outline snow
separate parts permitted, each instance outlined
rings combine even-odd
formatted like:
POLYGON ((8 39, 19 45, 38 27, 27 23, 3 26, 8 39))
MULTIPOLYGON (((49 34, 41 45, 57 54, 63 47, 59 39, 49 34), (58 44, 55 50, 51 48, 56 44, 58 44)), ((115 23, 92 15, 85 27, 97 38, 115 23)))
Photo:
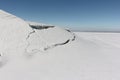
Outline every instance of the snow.
MULTIPOLYGON (((72 33, 68 32, 65 30, 58 27, 52 27, 52 29, 50 25, 49 25, 43 24, 45 25, 38 23, 25 21, 17 17, 2 10, 0 10, 0 29, 1 35, 0 33, 1 42, 0 40, 1 46, 1 53, 4 54, 8 54, 13 55, 13 54, 15 55, 17 54, 14 54, 16 49, 16 47, 21 50, 21 46, 23 48, 25 53, 34 53, 34 49, 35 51, 35 53, 40 51, 43 51, 50 48, 54 47, 56 45, 66 42, 67 40, 71 40, 73 37, 72 33), (47 26, 49 28, 41 29, 42 30, 32 28, 31 25, 34 26, 41 26, 41 24, 43 28, 47 26), (50 26, 50 29, 49 27, 50 26), (5 52, 6 51, 8 52, 5 52)), ((21 53, 23 53, 22 51, 21 53)))
MULTIPOLYGON (((1 52, 0 61, 0 79, 3 80, 119 80, 120 78, 119 73, 120 75, 120 61, 119 57, 120 49, 120 33, 108 33, 86 32, 75 32, 73 33, 65 30, 58 27, 43 29, 44 30, 32 29, 29 25, 31 24, 17 17, 11 18, 14 16, 3 11, 0 11, 0 54, 1 52), (66 42, 69 39, 69 43, 63 45, 55 46, 57 44, 62 44, 66 42), (43 49, 47 47, 50 49, 46 50, 43 49), (75 37, 75 40, 72 39, 75 37), (10 15, 9 17, 6 15, 10 15), (15 55, 10 55, 13 54, 15 55)), ((32 24, 35 25, 39 25, 37 24, 32 24)))
POLYGON ((68 31, 61 28, 54 26, 53 28, 51 25, 38 23, 35 22, 25 21, 22 19, 18 17, 6 12, 2 10, 0 10, 0 42, 0 66, 3 66, 6 62, 11 60, 15 58, 12 57, 18 56, 18 57, 23 55, 28 56, 34 55, 35 53, 39 52, 43 52, 45 51, 53 48, 59 46, 66 44, 69 42, 71 42, 74 38, 75 35, 71 32, 68 32, 68 31), (30 26, 34 26, 34 28, 32 27, 30 26), (43 28, 40 28, 41 27, 43 28))
MULTIPOLYGON (((0 53, 3 57, 5 54, 5 57, 9 55, 9 56, 12 55, 16 55, 17 49, 18 50, 22 48, 22 47, 24 48, 27 43, 26 40, 26 38, 30 31, 32 31, 32 30, 27 23, 23 20, 13 15, 3 11, 4 10, 0 10, 0 53)), ((17 54, 18 56, 19 54, 19 53, 17 54)))

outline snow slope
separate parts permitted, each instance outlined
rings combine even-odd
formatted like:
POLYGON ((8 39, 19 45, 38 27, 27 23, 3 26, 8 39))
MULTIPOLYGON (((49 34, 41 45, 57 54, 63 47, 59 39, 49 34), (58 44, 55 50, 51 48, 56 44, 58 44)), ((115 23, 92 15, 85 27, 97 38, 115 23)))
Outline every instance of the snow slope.
POLYGON ((4 56, 8 58, 9 57, 11 56, 12 57, 16 55, 17 56, 26 55, 30 56, 38 52, 43 52, 52 48, 59 46, 64 45, 74 40, 75 40, 75 35, 71 32, 67 30, 62 29, 58 27, 45 24, 38 23, 34 22, 31 22, 25 21, 20 18, 13 15, 2 10, 0 10, 0 42, 0 55, 1 60, 0 62, 2 67, 2 64, 6 62, 3 61, 6 61, 4 57, 4 56))
MULTIPOLYGON (((93 38, 93 36, 104 36, 104 38, 109 38, 108 42, 111 38, 114 35, 104 33, 100 34, 101 33, 76 33, 77 37, 77 39, 73 42, 69 44, 51 49, 48 51, 44 53, 40 52, 31 57, 26 57, 22 56, 18 58, 14 58, 14 60, 10 62, 0 69, 0 76, 2 80, 45 80, 88 80, 119 80, 120 78, 119 76, 120 72, 120 68, 119 70, 120 65, 120 61, 119 56, 120 51, 119 47, 116 47, 108 43, 99 41, 99 39, 102 39, 104 41, 103 37, 101 38, 93 38), (89 36, 89 40, 88 38, 89 36)), ((115 39, 119 39, 120 34, 118 33, 117 32, 118 37, 114 38, 115 39)), ((113 41, 112 43, 114 43, 114 40, 113 41)))
MULTIPOLYGON (((36 29, 30 27, 30 23, 26 22, 18 17, 12 18, 11 19, 12 15, 10 15, 10 18, 6 18, 6 11, 4 14, 4 11, 0 11, 0 18, 2 17, 2 19, 0 19, 0 27, 1 32, 0 37, 1 52, 0 61, 1 59, 0 66, 1 64, 0 71, 0 79, 3 80, 119 80, 120 78, 119 73, 120 75, 120 61, 119 57, 120 49, 119 50, 120 46, 119 39, 120 33, 97 33, 77 32, 73 33, 68 30, 67 31, 58 27, 51 27, 43 29, 44 28, 36 29), (1 40, 5 38, 7 40, 1 40), (6 25, 6 20, 8 20, 6 25), (11 54, 16 54, 14 55, 9 55, 11 54), (12 24, 11 26, 9 25, 12 24), (9 53, 4 53, 7 52, 9 53)), ((40 24, 39 25, 34 23, 33 26, 37 25, 37 27, 46 27, 40 24)))
MULTIPOLYGON (((11 55, 17 55, 15 54, 19 51, 16 51, 22 48, 22 47, 25 48, 26 43, 27 45, 26 38, 27 36, 32 30, 26 22, 19 18, 13 15, 3 11, 4 10, 0 10, 0 54, 2 57, 0 57, 0 58, 5 57, 3 56, 8 57, 11 55)), ((0 62, 1 65, 4 63, 0 62)), ((16 54, 19 55, 19 54, 20 53, 16 54)))

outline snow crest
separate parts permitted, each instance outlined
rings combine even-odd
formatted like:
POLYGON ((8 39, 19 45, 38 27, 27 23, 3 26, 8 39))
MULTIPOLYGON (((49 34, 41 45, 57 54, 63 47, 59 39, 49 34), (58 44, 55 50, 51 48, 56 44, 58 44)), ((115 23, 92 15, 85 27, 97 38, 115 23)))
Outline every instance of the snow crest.
MULTIPOLYGON (((61 28, 53 26, 54 25, 49 25, 33 22, 28 21, 24 21, 24 20, 20 18, 6 12, 2 10, 0 10, 0 53, 2 53, 7 54, 4 56, 10 56, 17 55, 15 56, 23 55, 23 53, 32 54, 42 51, 42 52, 55 47, 57 46, 64 45, 70 42, 71 41, 73 41, 74 35, 70 32, 61 28)), ((2 57, 2 54, 0 54, 0 57, 2 57)))

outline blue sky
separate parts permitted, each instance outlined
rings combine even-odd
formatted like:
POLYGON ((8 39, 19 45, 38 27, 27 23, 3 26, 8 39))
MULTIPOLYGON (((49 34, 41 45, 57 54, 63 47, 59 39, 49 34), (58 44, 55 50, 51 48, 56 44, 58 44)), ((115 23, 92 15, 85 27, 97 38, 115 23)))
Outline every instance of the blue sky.
POLYGON ((63 27, 67 27, 69 28, 78 30, 83 29, 102 29, 120 29, 120 0, 0 0, 0 8, 24 19, 27 20, 39 22, 51 24, 57 25, 63 27))

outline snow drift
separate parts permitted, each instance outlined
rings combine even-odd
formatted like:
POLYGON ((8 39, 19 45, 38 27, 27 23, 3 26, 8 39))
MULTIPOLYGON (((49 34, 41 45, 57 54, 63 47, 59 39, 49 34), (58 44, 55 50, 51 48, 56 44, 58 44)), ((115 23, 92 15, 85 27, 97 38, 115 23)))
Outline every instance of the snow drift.
POLYGON ((76 33, 75 34, 68 30, 65 30, 55 26, 33 22, 27 21, 25 21, 15 16, 1 10, 0 11, 0 79, 3 80, 119 80, 120 78, 119 73, 120 75, 120 57, 119 59, 120 47, 119 39, 120 34, 118 33, 108 33, 84 33, 80 32, 76 33))
POLYGON ((21 55, 23 52, 27 54, 28 55, 30 55, 41 51, 45 51, 52 48, 69 43, 71 40, 72 42, 75 37, 75 35, 71 32, 67 30, 65 30, 55 26, 49 25, 33 22, 27 21, 27 22, 17 17, 2 10, 0 10, 0 53, 1 56, 5 55, 21 55), (19 50, 24 51, 19 54, 18 53, 19 50))
POLYGON ((44 51, 57 46, 59 45, 63 45, 69 42, 74 38, 73 34, 65 30, 58 27, 53 26, 44 24, 42 24, 34 22, 28 22, 28 21, 26 22, 23 20, 17 17, 2 10, 0 10, 0 49, 1 55, 0 53, 1 57, 3 55, 14 55, 12 54, 16 55, 17 50, 22 48, 23 50, 24 48, 25 53, 35 53, 40 51, 44 51))

